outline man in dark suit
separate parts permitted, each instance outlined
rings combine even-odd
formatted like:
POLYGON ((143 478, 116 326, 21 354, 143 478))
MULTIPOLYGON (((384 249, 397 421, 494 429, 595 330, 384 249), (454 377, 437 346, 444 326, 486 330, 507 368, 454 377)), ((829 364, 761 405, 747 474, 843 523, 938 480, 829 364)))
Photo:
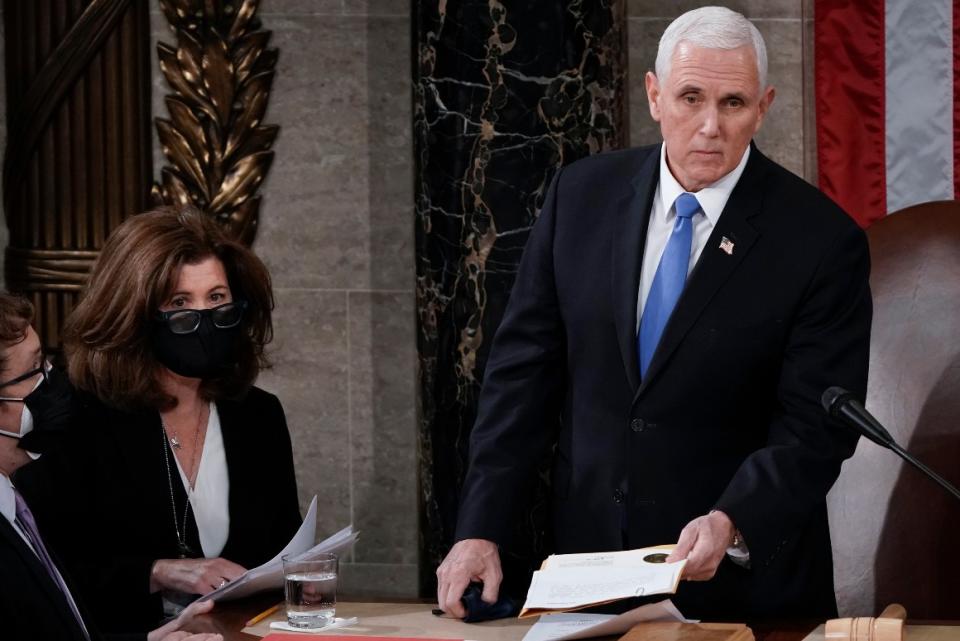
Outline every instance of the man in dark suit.
MULTIPOLYGON (((27 399, 47 385, 46 366, 37 334, 30 325, 32 307, 26 300, 0 292, 0 569, 0 636, 7 641, 45 640, 88 641, 102 638, 92 626, 83 605, 75 597, 69 581, 52 555, 38 530, 30 508, 10 481, 10 475, 39 455, 21 447, 24 438, 42 426, 34 425, 36 418, 26 405, 31 404, 39 416, 39 408, 27 399)), ((212 602, 192 605, 177 619, 146 634, 116 635, 111 639, 146 639, 150 641, 222 641, 220 634, 192 634, 180 629, 191 623, 193 616, 210 611, 212 602)))
POLYGON ((663 145, 592 156, 566 167, 555 178, 525 250, 514 289, 488 362, 461 500, 456 543, 438 570, 438 602, 449 614, 464 616, 460 596, 469 581, 483 581, 483 600, 495 600, 501 578, 499 546, 509 546, 510 523, 521 514, 537 460, 554 445, 552 504, 557 551, 565 553, 637 548, 677 541, 671 561, 688 559, 675 601, 686 615, 703 618, 824 617, 836 615, 825 496, 857 441, 825 418, 818 401, 825 388, 837 384, 864 395, 871 312, 868 251, 863 232, 829 198, 762 155, 751 142, 775 95, 766 84, 766 53, 760 33, 740 14, 713 6, 686 13, 668 27, 660 43, 655 73, 645 77, 651 115, 661 126, 663 145))

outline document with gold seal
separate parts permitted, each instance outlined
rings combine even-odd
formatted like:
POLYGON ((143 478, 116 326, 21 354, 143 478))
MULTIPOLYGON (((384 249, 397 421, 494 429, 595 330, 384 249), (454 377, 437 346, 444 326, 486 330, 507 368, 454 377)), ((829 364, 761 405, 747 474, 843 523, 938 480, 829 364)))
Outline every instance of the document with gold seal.
POLYGON ((676 592, 686 560, 667 564, 666 559, 675 546, 665 545, 624 551, 552 555, 545 560, 540 569, 534 573, 520 617, 535 616, 548 613, 574 611, 627 598, 660 594, 671 594, 676 592))

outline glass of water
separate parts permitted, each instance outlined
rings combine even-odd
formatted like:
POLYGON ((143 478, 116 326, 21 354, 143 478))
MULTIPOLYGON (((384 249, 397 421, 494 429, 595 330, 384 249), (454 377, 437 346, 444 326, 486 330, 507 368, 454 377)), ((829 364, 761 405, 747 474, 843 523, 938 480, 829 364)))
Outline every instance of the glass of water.
POLYGON ((282 559, 285 581, 285 600, 288 624, 293 627, 302 628, 319 628, 333 622, 335 614, 338 573, 338 557, 330 552, 313 556, 306 560, 298 559, 296 555, 284 555, 282 559))

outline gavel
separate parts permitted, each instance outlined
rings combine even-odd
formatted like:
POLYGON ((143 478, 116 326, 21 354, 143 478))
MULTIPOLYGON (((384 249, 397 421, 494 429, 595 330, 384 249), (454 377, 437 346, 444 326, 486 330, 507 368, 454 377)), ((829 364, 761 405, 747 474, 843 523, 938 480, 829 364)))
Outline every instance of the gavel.
POLYGON ((825 641, 903 641, 903 628, 906 611, 901 604, 891 604, 885 608, 878 618, 868 617, 846 618, 827 620, 825 628, 825 641))

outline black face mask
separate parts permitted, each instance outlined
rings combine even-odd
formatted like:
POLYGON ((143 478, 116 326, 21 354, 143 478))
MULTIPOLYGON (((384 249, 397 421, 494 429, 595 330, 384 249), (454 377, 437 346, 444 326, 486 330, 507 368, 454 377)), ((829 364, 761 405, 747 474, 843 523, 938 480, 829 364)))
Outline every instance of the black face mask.
POLYGON ((161 320, 154 320, 151 339, 154 353, 160 363, 175 373, 190 378, 210 379, 228 374, 236 365, 239 342, 243 328, 242 322, 230 328, 222 328, 215 326, 209 314, 202 314, 198 326, 194 331, 184 334, 177 334, 171 331, 167 323, 161 320))
POLYGON ((69 427, 77 412, 76 396, 67 376, 58 369, 50 369, 47 373, 46 378, 36 389, 24 398, 25 409, 30 411, 33 418, 33 429, 20 439, 19 447, 30 452, 41 454, 48 452, 69 427))

